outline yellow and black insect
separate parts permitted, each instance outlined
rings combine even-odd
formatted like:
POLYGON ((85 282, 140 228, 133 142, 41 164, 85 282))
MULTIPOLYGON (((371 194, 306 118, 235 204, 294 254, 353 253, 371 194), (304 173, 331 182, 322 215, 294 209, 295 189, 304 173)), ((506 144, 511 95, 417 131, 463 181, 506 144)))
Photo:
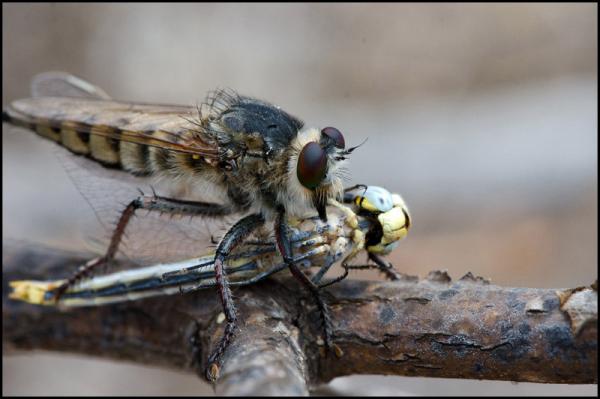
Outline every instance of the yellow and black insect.
MULTIPOLYGON (((315 217, 290 222, 290 239, 295 250, 295 261, 304 269, 319 268, 311 277, 312 281, 320 287, 328 286, 346 277, 351 269, 375 268, 382 272, 391 280, 400 280, 399 272, 378 256, 388 254, 408 232, 410 221, 406 206, 399 194, 392 194, 380 187, 370 186, 360 193, 347 192, 344 205, 333 202, 328 210, 328 219, 326 223, 315 217), (328 281, 322 279, 331 266, 341 259, 345 272, 342 276, 328 281), (360 265, 349 263, 361 252, 366 253, 375 264, 360 265)), ((157 296, 171 295, 215 286, 214 271, 214 252, 196 258, 152 265, 91 278, 72 287, 62 296, 60 304, 65 307, 96 306, 157 296)), ((271 240, 246 242, 236 249, 226 268, 232 286, 251 284, 281 272, 286 266, 271 240)), ((54 289, 61 285, 64 280, 46 281, 21 280, 8 282, 11 289, 10 298, 38 305, 55 306, 54 289)))
POLYGON ((237 212, 246 213, 222 238, 215 251, 214 270, 218 289, 227 320, 224 337, 209 359, 208 377, 214 379, 218 373, 218 363, 236 328, 236 313, 223 263, 234 249, 249 235, 268 221, 274 225, 276 243, 284 261, 295 277, 313 293, 323 317, 327 346, 332 345, 326 307, 318 292, 318 288, 294 263, 286 222, 291 217, 303 217, 315 211, 324 222, 327 218, 326 207, 329 200, 341 199, 343 195, 341 167, 346 158, 356 147, 346 149, 344 136, 337 128, 305 128, 302 122, 276 106, 257 99, 240 95, 231 90, 215 90, 200 107, 130 103, 111 100, 104 91, 73 75, 57 72, 50 72, 35 76, 32 85, 33 97, 12 102, 3 113, 3 121, 32 130, 78 155, 85 156, 107 167, 118 168, 137 176, 145 176, 182 181, 190 186, 219 191, 222 203, 185 200, 154 195, 141 195, 132 199, 120 215, 105 255, 90 261, 58 288, 57 298, 77 281, 114 258, 128 223, 137 209, 182 215, 219 217, 237 212))

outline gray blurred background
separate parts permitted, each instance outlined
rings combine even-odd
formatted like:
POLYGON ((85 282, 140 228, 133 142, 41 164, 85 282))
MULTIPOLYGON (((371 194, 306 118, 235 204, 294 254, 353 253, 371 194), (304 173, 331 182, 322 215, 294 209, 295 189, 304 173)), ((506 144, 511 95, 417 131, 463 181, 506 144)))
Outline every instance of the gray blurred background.
MULTIPOLYGON (((350 164, 352 183, 378 184, 404 195, 414 219, 413 229, 390 258, 401 271, 422 276, 435 269, 447 269, 454 279, 470 271, 502 285, 537 287, 573 287, 591 284, 597 277, 597 4, 230 4, 3 4, 2 105, 28 94, 30 77, 46 70, 66 70, 99 85, 116 99, 193 105, 202 101, 207 90, 229 86, 244 94, 266 99, 301 117, 309 125, 338 127, 352 146, 369 137, 368 142, 353 154, 350 164)), ((96 220, 52 153, 52 145, 22 130, 3 131, 3 239, 23 238, 70 248, 82 247, 81 227, 96 220)), ((195 377, 168 370, 61 355, 42 353, 3 357, 3 395, 212 394, 211 388, 195 377)), ((547 385, 412 378, 359 376, 334 380, 330 387, 346 394, 419 395, 453 394, 556 395, 595 394, 598 386, 547 385)), ((356 273, 353 278, 380 278, 375 275, 356 273)))

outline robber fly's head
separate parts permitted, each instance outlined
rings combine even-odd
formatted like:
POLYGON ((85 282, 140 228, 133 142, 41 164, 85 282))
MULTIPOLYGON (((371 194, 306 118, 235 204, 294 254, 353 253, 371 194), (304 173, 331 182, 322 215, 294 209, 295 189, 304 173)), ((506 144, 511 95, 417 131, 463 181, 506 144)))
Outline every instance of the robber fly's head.
POLYGON ((346 149, 345 140, 341 132, 333 127, 327 127, 320 129, 310 128, 299 133, 295 141, 289 163, 289 178, 293 187, 312 203, 318 212, 320 218, 325 221, 327 219, 326 210, 327 201, 331 198, 340 198, 343 190, 342 179, 343 168, 341 168, 346 158, 356 147, 346 149))

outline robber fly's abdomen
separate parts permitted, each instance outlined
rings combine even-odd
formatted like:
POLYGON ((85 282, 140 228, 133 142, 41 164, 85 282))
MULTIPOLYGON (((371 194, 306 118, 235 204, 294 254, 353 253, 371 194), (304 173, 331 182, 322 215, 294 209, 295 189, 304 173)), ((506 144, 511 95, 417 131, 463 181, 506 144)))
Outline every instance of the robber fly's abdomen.
MULTIPOLYGON (((174 118, 173 114, 148 116, 148 112, 141 106, 130 106, 109 101, 89 101, 59 98, 31 98, 13 102, 8 110, 3 113, 3 121, 32 130, 39 135, 64 147, 76 154, 86 156, 106 166, 123 170, 139 176, 147 176, 163 172, 177 173, 181 175, 201 171, 206 165, 205 160, 198 155, 172 151, 155 144, 162 139, 172 142, 185 139, 186 131, 182 129, 173 128, 174 120, 180 124, 184 119, 174 118), (122 137, 129 137, 128 141, 122 137)), ((188 108, 182 108, 182 112, 188 108)))
POLYGON ((103 130, 112 135, 118 135, 122 133, 120 129, 104 126, 82 124, 75 121, 65 120, 45 120, 39 119, 32 121, 16 118, 8 114, 8 122, 34 131, 39 135, 56 143, 66 148, 77 155, 84 155, 106 166, 117 168, 121 168, 134 174, 146 176, 152 174, 153 168, 150 162, 150 151, 148 146, 122 142, 117 138, 108 138, 90 133, 103 130))

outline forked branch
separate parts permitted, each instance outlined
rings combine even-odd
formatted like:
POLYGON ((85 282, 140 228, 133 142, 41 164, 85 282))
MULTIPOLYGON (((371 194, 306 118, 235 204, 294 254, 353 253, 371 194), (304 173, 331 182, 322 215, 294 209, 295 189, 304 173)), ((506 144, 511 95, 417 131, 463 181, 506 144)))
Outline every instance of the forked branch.
MULTIPOLYGON (((341 376, 353 374, 377 374, 580 384, 597 383, 597 286, 563 289, 508 288, 495 286, 470 274, 453 283, 445 272, 433 272, 424 280, 408 277, 396 282, 344 281, 327 289, 325 296, 332 313, 335 343, 343 350, 341 357, 325 353, 320 335, 319 316, 309 294, 284 272, 282 277, 235 290, 234 294, 243 326, 223 359, 224 365, 216 389, 219 394, 306 394, 309 387, 341 376)), ((66 276, 89 257, 49 249, 5 246, 3 258, 3 349, 42 349, 73 352, 158 365, 190 371, 201 370, 219 332, 221 307, 213 290, 92 308, 63 310, 26 304, 8 299, 7 281, 18 279, 46 279, 66 276)))

